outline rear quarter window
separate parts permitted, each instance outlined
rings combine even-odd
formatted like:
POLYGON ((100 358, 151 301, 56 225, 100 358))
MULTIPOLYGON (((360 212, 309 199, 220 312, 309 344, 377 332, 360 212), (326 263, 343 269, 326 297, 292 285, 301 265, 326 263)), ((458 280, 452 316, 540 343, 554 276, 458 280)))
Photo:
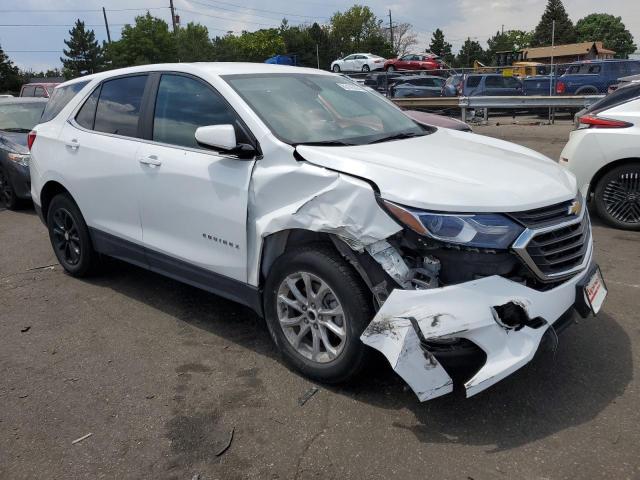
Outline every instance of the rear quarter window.
POLYGON ((73 98, 80 90, 89 83, 88 81, 72 83, 71 85, 63 86, 53 90, 51 97, 47 103, 41 119, 41 124, 49 121, 56 117, 60 112, 73 98))
POLYGON ((476 76, 471 76, 467 78, 467 87, 469 87, 471 88, 479 86, 481 78, 482 77, 476 76))

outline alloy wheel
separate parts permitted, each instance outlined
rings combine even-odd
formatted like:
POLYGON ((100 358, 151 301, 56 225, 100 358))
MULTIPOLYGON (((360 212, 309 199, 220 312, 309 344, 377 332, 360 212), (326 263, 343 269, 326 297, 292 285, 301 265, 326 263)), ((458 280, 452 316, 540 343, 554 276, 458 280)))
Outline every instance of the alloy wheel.
POLYGON ((0 203, 6 205, 10 205, 13 203, 14 193, 12 188, 6 175, 2 169, 0 169, 0 203))
POLYGON ((618 177, 611 180, 605 187, 602 195, 606 210, 609 215, 620 222, 631 224, 640 223, 640 172, 623 172, 618 177))
POLYGON ((69 265, 73 266, 78 264, 81 258, 81 246, 79 232, 75 220, 69 211, 63 208, 60 208, 53 213, 53 244, 60 257, 69 265))
POLYGON ((346 344, 346 317, 342 306, 337 296, 328 284, 318 276, 305 272, 298 272, 288 275, 282 282, 277 293, 277 306, 278 320, 287 340, 299 354, 308 359, 320 363, 327 363, 336 359, 342 352, 346 344))

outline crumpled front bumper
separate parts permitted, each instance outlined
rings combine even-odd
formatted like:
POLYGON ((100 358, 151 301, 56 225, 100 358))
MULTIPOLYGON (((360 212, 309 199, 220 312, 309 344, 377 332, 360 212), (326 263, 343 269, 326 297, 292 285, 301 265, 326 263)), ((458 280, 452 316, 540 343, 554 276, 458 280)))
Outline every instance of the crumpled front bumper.
POLYGON ((577 294, 584 279, 589 277, 595 266, 594 265, 549 291, 538 291, 499 276, 493 276, 441 288, 421 290, 394 290, 360 337, 363 342, 383 353, 395 371, 406 381, 422 402, 449 393, 453 390, 453 381, 434 355, 424 346, 424 341, 451 338, 465 338, 480 347, 486 354, 486 362, 465 385, 468 397, 479 393, 522 367, 532 359, 546 330, 574 305, 585 303, 577 294), (523 313, 522 317, 529 319, 523 324, 514 325, 499 316, 504 305, 523 313))

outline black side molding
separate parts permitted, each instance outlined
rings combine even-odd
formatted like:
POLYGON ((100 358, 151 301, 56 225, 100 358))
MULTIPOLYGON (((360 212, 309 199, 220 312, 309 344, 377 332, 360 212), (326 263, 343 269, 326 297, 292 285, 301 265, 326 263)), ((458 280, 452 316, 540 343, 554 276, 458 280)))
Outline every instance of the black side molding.
POLYGON ((147 248, 94 228, 89 228, 94 247, 99 253, 116 258, 212 293, 247 306, 253 310, 259 315, 263 317, 262 294, 258 288, 240 281, 219 274, 168 255, 147 248))

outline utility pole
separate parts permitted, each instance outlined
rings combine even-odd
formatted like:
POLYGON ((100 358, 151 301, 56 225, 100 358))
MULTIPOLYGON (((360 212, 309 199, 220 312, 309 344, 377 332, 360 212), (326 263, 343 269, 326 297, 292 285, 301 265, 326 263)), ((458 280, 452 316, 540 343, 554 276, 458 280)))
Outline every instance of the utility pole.
MULTIPOLYGON (((553 94, 553 86, 555 78, 554 71, 554 59, 555 37, 555 19, 552 22, 552 43, 550 72, 549 79, 549 95, 552 96, 553 94)), ((555 112, 553 108, 549 106, 549 122, 554 124, 555 116, 555 112)))
POLYGON ((172 22, 173 32, 175 34, 177 30, 176 21, 175 9, 174 8, 173 0, 170 0, 170 6, 172 22))
POLYGON ((388 13, 389 19, 390 41, 391 41, 392 52, 393 52, 395 56, 394 41, 393 27, 391 10, 389 8, 389 15, 388 13))
POLYGON ((319 52, 319 47, 317 43, 316 45, 316 49, 317 65, 317 69, 320 69, 319 52))
POLYGON ((501 34, 504 35, 504 24, 502 24, 501 29, 501 34))
POLYGON ((108 43, 111 43, 111 40, 109 27, 107 18, 106 11, 104 7, 102 7, 102 8, 104 19, 106 30, 107 35, 108 43))

